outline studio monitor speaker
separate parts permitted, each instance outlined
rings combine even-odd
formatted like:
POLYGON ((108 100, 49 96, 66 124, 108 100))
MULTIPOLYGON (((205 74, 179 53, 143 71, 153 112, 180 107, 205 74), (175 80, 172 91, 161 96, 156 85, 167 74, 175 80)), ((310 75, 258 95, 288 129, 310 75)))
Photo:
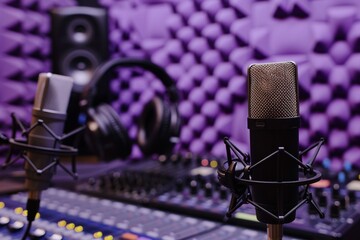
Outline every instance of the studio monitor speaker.
POLYGON ((89 81, 93 73, 97 66, 108 59, 109 52, 108 47, 108 32, 107 13, 105 9, 88 7, 75 7, 55 8, 51 13, 51 22, 52 26, 51 30, 52 38, 52 72, 73 77, 74 81, 74 85, 73 92, 80 93, 89 81))
MULTIPOLYGON (((52 72, 55 73, 72 77, 74 79, 74 83, 67 113, 67 119, 65 123, 65 131, 69 132, 79 126, 79 101, 84 88, 89 82, 96 68, 102 63, 108 60, 109 55, 108 42, 108 18, 106 9, 99 8, 79 6, 67 7, 53 9, 51 12, 51 29, 52 51, 52 72)), ((69 139, 67 144, 73 144, 74 139, 69 139)), ((82 148, 80 143, 79 150, 82 148)))

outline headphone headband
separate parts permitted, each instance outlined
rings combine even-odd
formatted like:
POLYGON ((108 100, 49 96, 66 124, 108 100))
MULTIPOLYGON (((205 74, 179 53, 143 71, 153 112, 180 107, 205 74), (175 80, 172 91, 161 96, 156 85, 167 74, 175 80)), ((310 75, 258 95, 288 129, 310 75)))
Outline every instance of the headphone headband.
MULTIPOLYGON (((140 67, 154 74, 163 84, 166 88, 166 91, 169 97, 169 100, 174 103, 177 103, 179 99, 179 94, 176 88, 175 83, 168 73, 160 66, 156 64, 146 60, 140 59, 127 58, 125 59, 113 59, 106 62, 100 66, 96 69, 92 78, 88 84, 85 88, 80 103, 81 107, 88 107, 92 105, 92 100, 96 92, 96 88, 94 88, 103 77, 106 76, 117 67, 140 67)), ((108 79, 105 80, 109 81, 108 79)))

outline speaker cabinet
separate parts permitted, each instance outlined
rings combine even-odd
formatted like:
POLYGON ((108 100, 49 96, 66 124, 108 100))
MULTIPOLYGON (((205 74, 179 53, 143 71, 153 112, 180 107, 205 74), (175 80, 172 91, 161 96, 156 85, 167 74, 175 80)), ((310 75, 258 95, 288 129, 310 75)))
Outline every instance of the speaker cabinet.
POLYGON ((52 72, 73 77, 74 81, 74 85, 73 92, 80 93, 88 82, 97 66, 108 59, 109 54, 108 45, 108 28, 107 13, 105 9, 88 7, 67 7, 54 9, 51 13, 52 29, 52 72))

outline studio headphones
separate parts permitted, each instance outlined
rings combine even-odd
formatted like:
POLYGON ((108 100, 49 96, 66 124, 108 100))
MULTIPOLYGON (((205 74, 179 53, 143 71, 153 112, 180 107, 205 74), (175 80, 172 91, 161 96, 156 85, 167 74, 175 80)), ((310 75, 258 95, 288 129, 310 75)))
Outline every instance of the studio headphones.
POLYGON ((179 99, 179 95, 173 80, 163 68, 149 61, 138 59, 114 59, 106 62, 96 69, 92 78, 84 89, 80 103, 81 112, 79 116, 79 121, 87 124, 87 128, 85 132, 85 138, 89 148, 95 151, 99 156, 101 160, 108 161, 117 158, 124 158, 130 155, 132 148, 133 142, 136 142, 144 155, 159 154, 165 154, 170 153, 175 144, 180 132, 180 128, 181 122, 177 107, 179 99), (154 74, 154 76, 162 82, 166 89, 167 99, 161 99, 157 95, 145 105, 139 120, 137 138, 136 140, 132 140, 120 120, 121 116, 107 103, 100 102, 96 104, 94 100, 100 86, 109 86, 109 82, 112 78, 108 77, 110 73, 119 68, 127 68, 130 67, 139 67, 154 74))

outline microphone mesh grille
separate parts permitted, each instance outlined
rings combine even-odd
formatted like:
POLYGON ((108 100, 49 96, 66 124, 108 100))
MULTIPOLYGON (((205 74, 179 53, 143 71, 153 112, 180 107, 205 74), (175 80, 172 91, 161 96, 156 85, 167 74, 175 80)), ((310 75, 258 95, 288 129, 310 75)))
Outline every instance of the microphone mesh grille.
POLYGON ((254 64, 249 67, 248 72, 249 110, 249 118, 260 119, 271 119, 284 118, 299 117, 299 111, 298 85, 297 74, 297 69, 295 63, 291 62, 281 62, 277 63, 254 64))

